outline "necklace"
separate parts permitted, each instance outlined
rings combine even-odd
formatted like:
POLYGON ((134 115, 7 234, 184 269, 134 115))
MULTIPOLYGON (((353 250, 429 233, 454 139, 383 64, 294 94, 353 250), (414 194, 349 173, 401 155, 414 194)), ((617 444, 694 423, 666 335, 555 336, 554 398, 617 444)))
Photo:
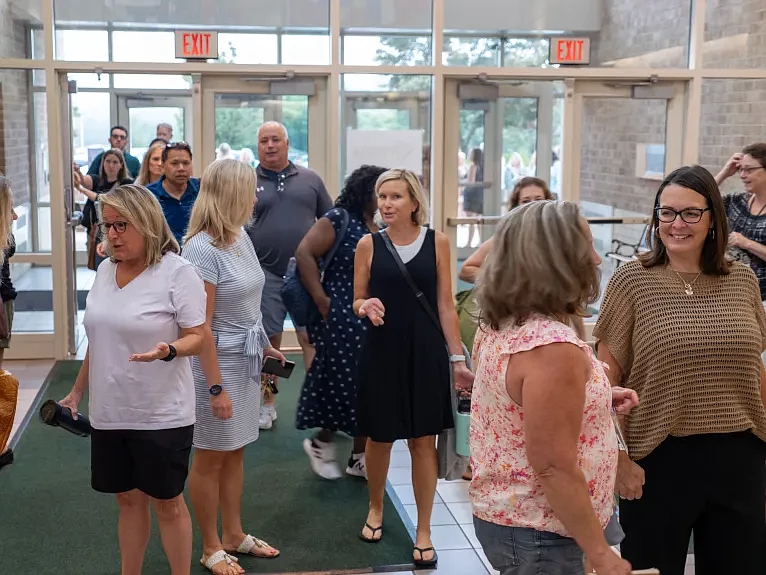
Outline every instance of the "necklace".
POLYGON ((669 268, 675 272, 678 277, 684 285, 685 294, 689 296, 694 295, 693 286, 702 273, 702 271, 699 272, 691 282, 687 282, 680 274, 680 273, 671 267, 669 268))

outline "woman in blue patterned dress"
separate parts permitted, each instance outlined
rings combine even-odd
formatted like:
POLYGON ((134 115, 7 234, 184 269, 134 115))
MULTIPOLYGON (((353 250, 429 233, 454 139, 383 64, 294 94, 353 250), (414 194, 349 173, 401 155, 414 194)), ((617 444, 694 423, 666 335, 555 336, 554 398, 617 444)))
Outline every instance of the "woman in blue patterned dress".
POLYGON ((386 170, 380 167, 364 165, 351 173, 333 208, 312 227, 299 246, 295 255, 303 282, 320 312, 307 328, 310 338, 315 347, 316 354, 305 380, 298 406, 296 428, 301 429, 320 429, 313 437, 304 439, 304 447, 314 472, 326 479, 339 479, 342 475, 336 459, 333 441, 334 432, 342 432, 354 437, 354 446, 345 472, 351 476, 366 477, 364 456, 366 437, 356 437, 356 365, 365 326, 353 312, 354 256, 357 244, 363 236, 378 229, 374 221, 377 205, 374 189, 376 180, 386 170), (348 226, 342 241, 322 280, 317 263, 332 247, 344 221, 344 210, 348 215, 348 226))

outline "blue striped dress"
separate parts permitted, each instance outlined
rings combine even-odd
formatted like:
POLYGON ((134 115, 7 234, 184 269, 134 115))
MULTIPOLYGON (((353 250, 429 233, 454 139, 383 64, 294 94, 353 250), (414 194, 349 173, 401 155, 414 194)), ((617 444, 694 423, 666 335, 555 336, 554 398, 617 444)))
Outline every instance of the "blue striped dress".
POLYGON ((184 244, 183 257, 197 266, 205 282, 216 285, 215 307, 212 319, 212 329, 215 340, 223 386, 231 398, 233 417, 227 420, 213 418, 207 382, 198 358, 194 356, 192 364, 196 395, 196 423, 194 433, 194 444, 196 448, 220 451, 233 451, 255 441, 258 437, 258 426, 260 403, 260 373, 263 349, 270 344, 263 328, 260 307, 265 277, 249 238, 243 230, 238 239, 229 247, 221 250, 212 244, 212 238, 205 233, 198 233, 184 244))

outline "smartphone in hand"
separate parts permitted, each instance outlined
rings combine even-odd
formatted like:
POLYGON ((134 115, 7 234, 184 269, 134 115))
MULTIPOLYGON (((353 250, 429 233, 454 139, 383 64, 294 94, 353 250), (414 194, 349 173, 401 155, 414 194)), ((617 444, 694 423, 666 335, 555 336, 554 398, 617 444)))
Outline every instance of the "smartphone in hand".
POLYGON ((274 375, 281 378, 289 378, 295 366, 295 363, 291 361, 286 361, 284 367, 279 360, 273 357, 267 357, 263 363, 261 370, 262 374, 274 375))

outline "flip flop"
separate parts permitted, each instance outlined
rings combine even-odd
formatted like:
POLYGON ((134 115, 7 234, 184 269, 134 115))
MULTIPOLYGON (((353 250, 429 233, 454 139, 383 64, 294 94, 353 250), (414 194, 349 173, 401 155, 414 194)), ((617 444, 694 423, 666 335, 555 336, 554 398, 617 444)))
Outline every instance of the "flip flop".
POLYGON ((267 559, 273 559, 279 556, 280 552, 264 541, 263 541, 248 534, 242 542, 233 553, 246 554, 256 558, 267 559), (272 555, 260 555, 253 553, 253 549, 272 549, 275 553, 272 555))
POLYGON ((382 538, 383 534, 382 530, 383 526, 382 524, 377 527, 372 527, 367 521, 364 526, 372 532, 372 537, 365 537, 363 531, 359 534, 359 538, 365 542, 370 543, 378 543, 382 538), (379 530, 381 533, 380 537, 376 538, 375 539, 375 535, 379 530))
POLYGON ((213 574, 213 567, 219 563, 224 562, 228 565, 233 565, 239 562, 237 558, 229 554, 223 550, 218 550, 207 558, 203 555, 199 562, 213 574))
POLYGON ((417 567, 436 567, 438 560, 438 556, 433 547, 424 548, 414 547, 414 551, 418 551, 420 554, 420 559, 413 559, 414 563, 417 567), (434 553, 433 558, 428 560, 423 560, 423 554, 431 551, 434 553))

